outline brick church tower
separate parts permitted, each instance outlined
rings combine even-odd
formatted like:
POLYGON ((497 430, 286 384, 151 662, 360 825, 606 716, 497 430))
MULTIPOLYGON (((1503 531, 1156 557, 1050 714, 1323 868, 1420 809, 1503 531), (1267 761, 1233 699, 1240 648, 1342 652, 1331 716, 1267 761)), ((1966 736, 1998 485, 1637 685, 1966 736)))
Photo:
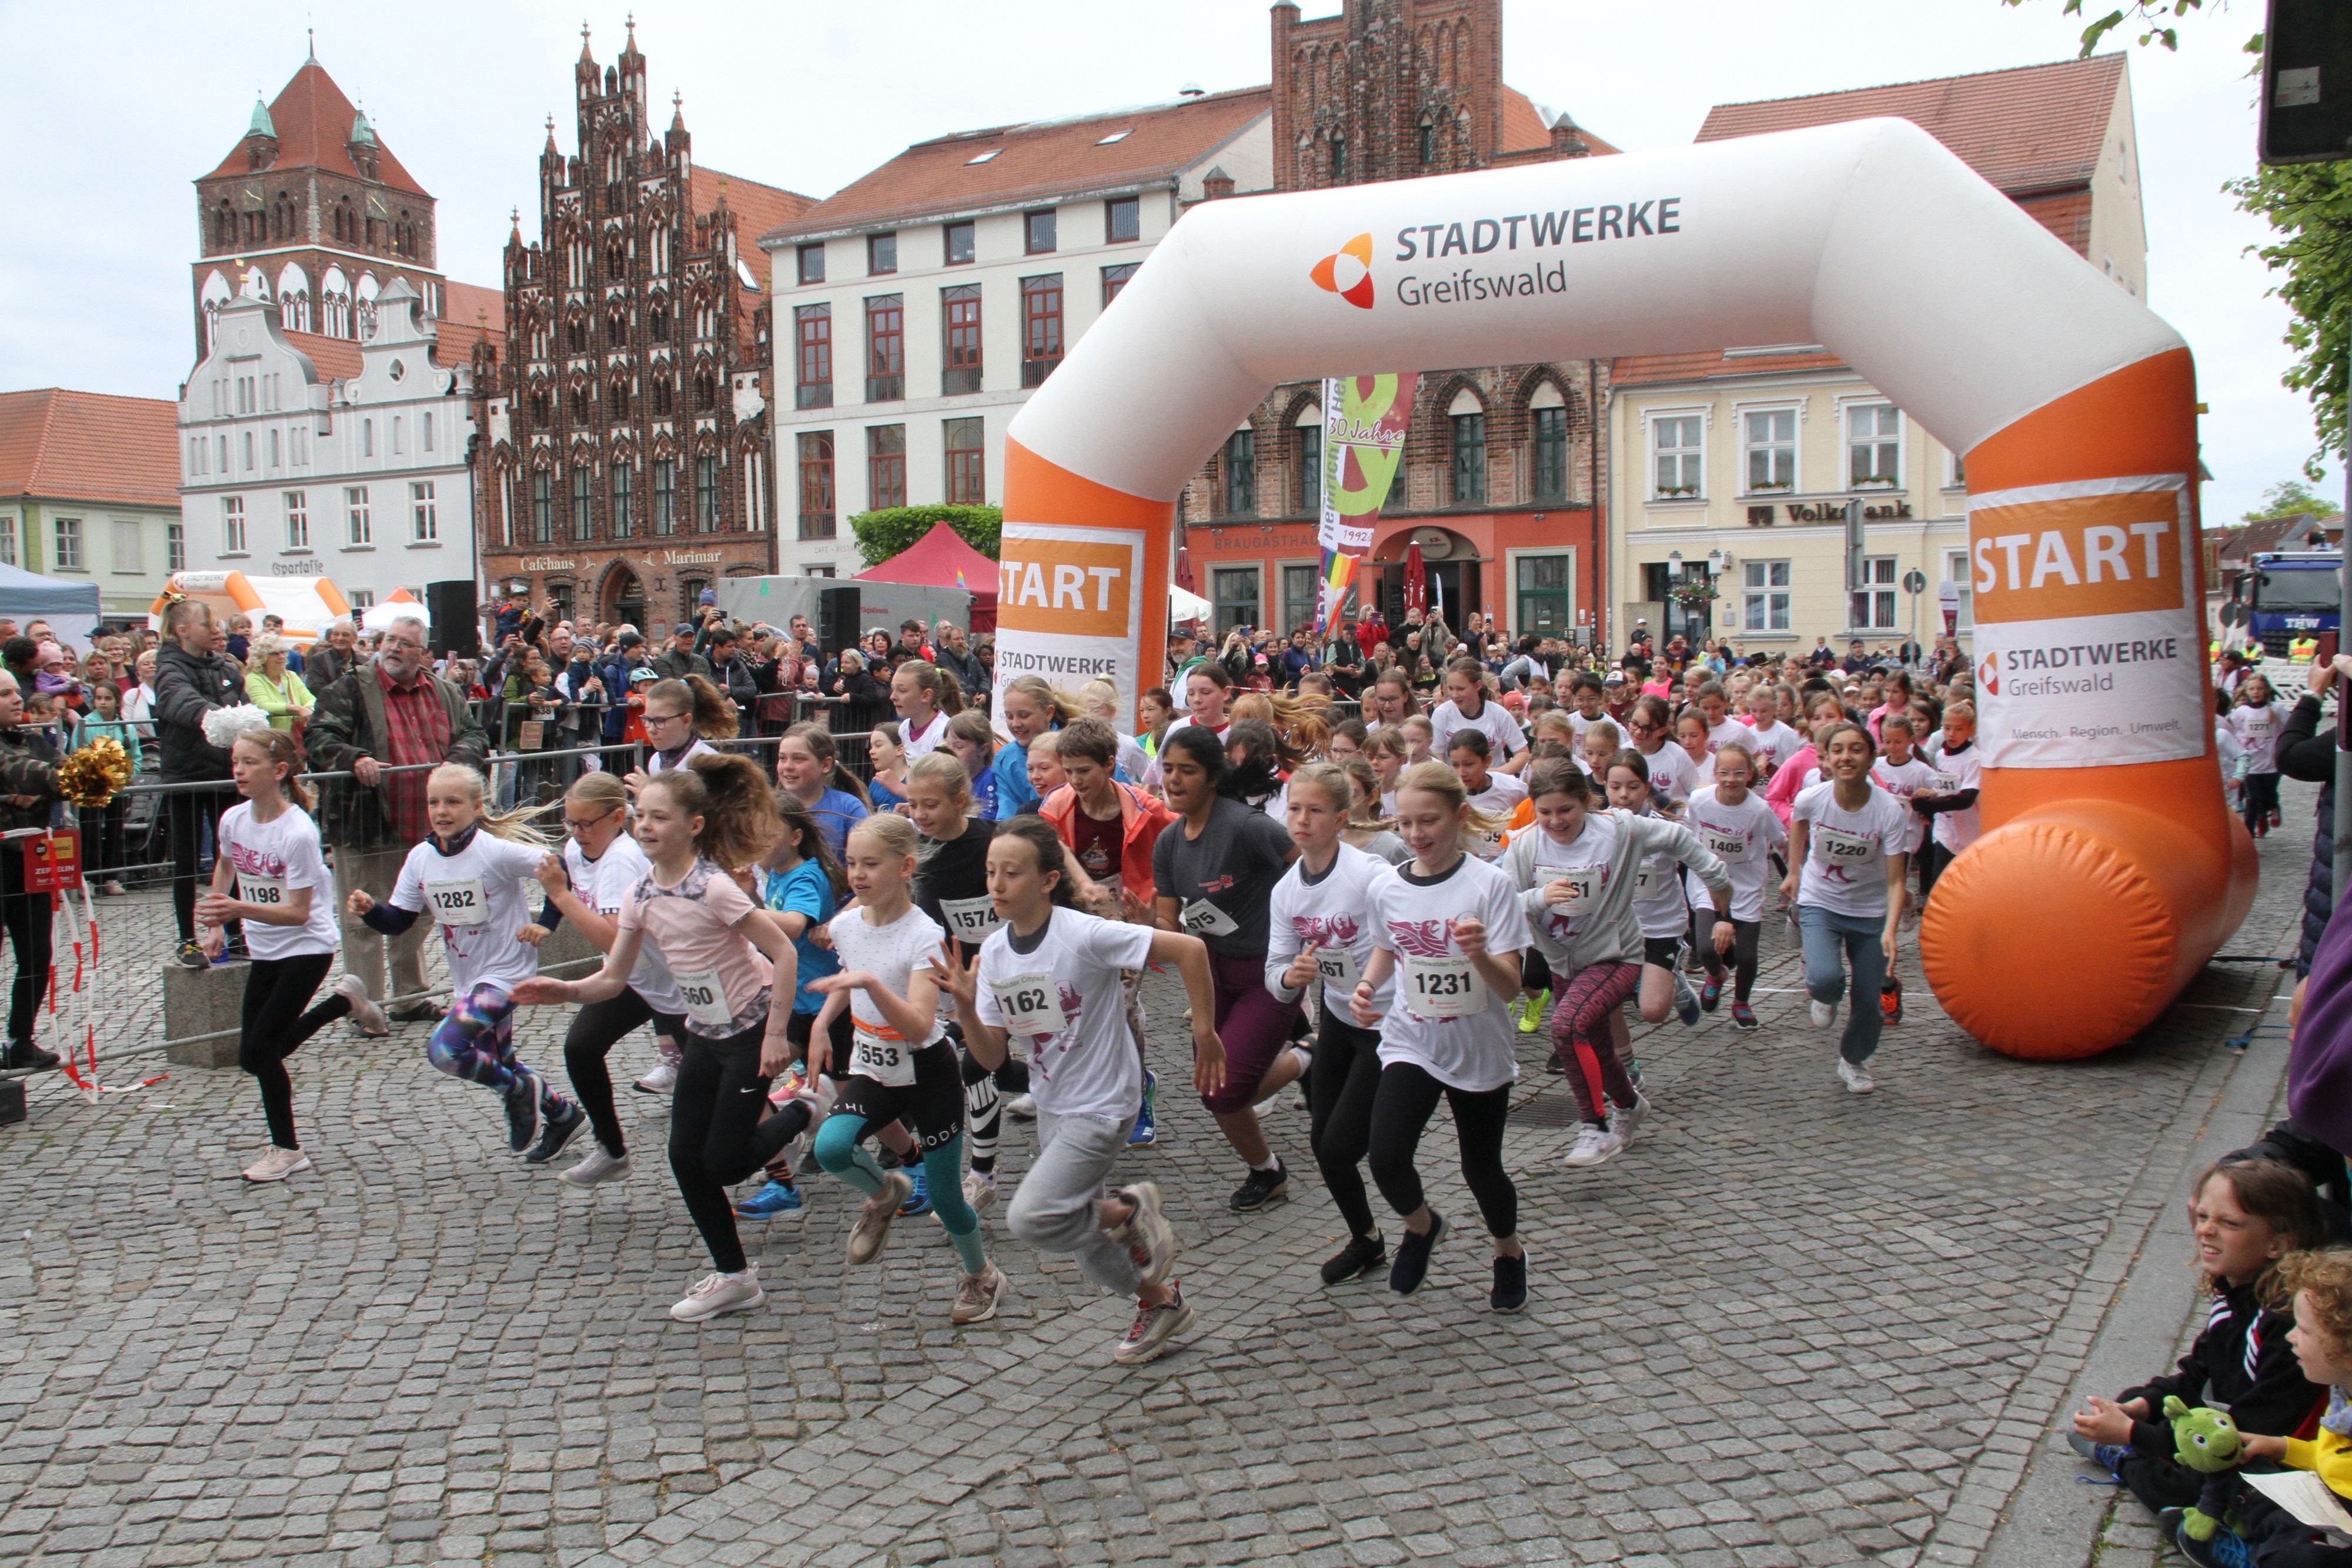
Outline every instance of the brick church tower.
MULTIPOLYGON (((1517 632, 1565 637, 1593 622, 1606 580, 1598 505, 1602 462, 1596 434, 1608 392, 1605 365, 1576 362, 1467 368, 1422 375, 1402 469, 1360 577, 1361 601, 1399 620, 1404 549, 1420 541, 1434 591, 1456 631, 1475 611, 1517 632)), ((1297 5, 1285 0, 1271 9, 1276 187, 1296 190, 1411 178, 1614 152, 1563 113, 1549 113, 1504 82, 1501 0, 1345 0, 1339 15, 1301 21, 1297 5)), ((1319 554, 1315 540, 1320 386, 1309 383, 1277 388, 1186 491, 1186 543, 1199 590, 1219 605, 1219 621, 1289 630, 1312 616, 1319 554)))
POLYGON ((633 29, 612 66, 594 61, 585 27, 574 80, 576 152, 559 151, 552 120, 539 159, 539 237, 527 243, 518 223, 503 255, 509 352, 478 350, 476 497, 485 577, 493 594, 519 593, 563 615, 633 623, 646 631, 691 612, 700 592, 720 577, 773 570, 772 484, 767 470, 770 306, 753 270, 757 235, 805 210, 811 198, 698 166, 678 106, 663 135, 651 131, 646 58, 636 47, 633 29))

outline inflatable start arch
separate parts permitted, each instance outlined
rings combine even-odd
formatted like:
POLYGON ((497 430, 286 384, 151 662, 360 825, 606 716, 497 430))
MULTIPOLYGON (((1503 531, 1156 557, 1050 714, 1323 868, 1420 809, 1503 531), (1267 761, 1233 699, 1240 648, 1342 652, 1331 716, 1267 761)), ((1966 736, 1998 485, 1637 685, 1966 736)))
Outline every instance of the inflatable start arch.
POLYGON ((1108 312, 1015 418, 1009 432, 1003 555, 1009 591, 1000 604, 998 680, 1035 673, 1060 685, 1108 674, 1130 703, 1162 661, 1172 507, 1188 478, 1274 384, 1358 373, 1820 341, 1838 353, 1968 462, 1986 834, 1941 879, 1919 940, 1931 985, 1951 1016, 1979 1040, 2020 1057, 2085 1056, 2123 1040, 2153 1019, 2242 920, 2254 889, 2252 841, 2224 807, 2213 753, 2196 520, 2193 371, 2180 338, 1914 124, 1882 119, 1649 153, 1212 203, 1185 214, 1108 312))

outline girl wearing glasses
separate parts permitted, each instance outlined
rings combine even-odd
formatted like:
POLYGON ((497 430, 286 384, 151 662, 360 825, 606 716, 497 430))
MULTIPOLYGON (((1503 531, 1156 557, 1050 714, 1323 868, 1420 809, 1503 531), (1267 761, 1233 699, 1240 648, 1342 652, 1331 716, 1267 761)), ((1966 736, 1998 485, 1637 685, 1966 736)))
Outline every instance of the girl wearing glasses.
POLYGON ((709 740, 733 737, 737 727, 736 709, 713 683, 698 675, 657 681, 645 692, 642 713, 647 749, 643 770, 627 776, 628 791, 632 799, 652 777, 685 766, 698 756, 717 754, 709 740))

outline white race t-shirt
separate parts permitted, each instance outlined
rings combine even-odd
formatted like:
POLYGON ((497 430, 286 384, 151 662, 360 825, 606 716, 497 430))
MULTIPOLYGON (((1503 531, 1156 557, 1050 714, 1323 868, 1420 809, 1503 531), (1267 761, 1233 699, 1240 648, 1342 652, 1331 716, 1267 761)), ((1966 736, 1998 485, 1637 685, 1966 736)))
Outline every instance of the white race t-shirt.
POLYGON ((1541 916, 1547 937, 1565 949, 1584 929, 1608 887, 1617 856, 1620 830, 1614 814, 1608 810, 1589 810, 1577 839, 1562 846, 1538 825, 1531 832, 1533 847, 1533 888, 1540 890, 1562 879, 1580 883, 1579 899, 1566 905, 1548 905, 1541 916))
POLYGON ((649 748, 646 754, 644 771, 651 778, 673 767, 681 768, 688 766, 698 756, 720 754, 706 740, 697 736, 688 744, 676 763, 667 762, 661 751, 649 748))
POLYGON ((1454 920, 1475 917, 1484 923, 1486 950, 1496 955, 1522 953, 1532 940, 1517 895, 1503 872, 1466 853, 1449 873, 1433 882, 1420 879, 1408 864, 1373 889, 1374 945, 1397 957, 1395 995, 1379 1025, 1381 1063, 1412 1062, 1447 1086, 1473 1092, 1487 1092, 1517 1080, 1510 995, 1489 988, 1460 952, 1450 930, 1454 920), (1477 1005, 1455 1017, 1430 1016, 1461 1007, 1465 1000, 1477 1005))
POLYGON ((1508 711, 1496 702, 1485 700, 1476 717, 1465 716, 1456 704, 1449 700, 1439 705, 1429 716, 1433 734, 1433 753, 1441 758, 1448 754, 1450 737, 1462 730, 1475 729, 1485 735, 1489 743, 1493 764, 1502 764, 1527 746, 1523 729, 1508 711))
MULTIPOLYGON (((575 841, 565 841, 562 857, 573 894, 606 918, 617 918, 626 894, 651 872, 650 863, 634 837, 625 831, 614 839, 602 856, 591 862, 575 841)), ((630 988, 656 1013, 682 1017, 687 1007, 657 943, 649 935, 641 940, 639 956, 629 977, 630 988)))
POLYGON ((1751 727, 1746 741, 1757 758, 1760 771, 1768 771, 1802 748, 1805 740, 1794 728, 1775 719, 1769 727, 1759 726, 1751 727))
POLYGON ((456 855, 444 855, 432 837, 414 847, 404 861, 389 902, 394 906, 431 917, 441 931, 455 996, 462 996, 478 985, 489 984, 509 992, 520 983, 537 975, 538 949, 518 940, 517 932, 531 920, 524 883, 535 883, 535 873, 544 850, 509 841, 478 829, 456 855))
POLYGON ((903 748, 908 761, 911 763, 940 747, 944 742, 949 716, 941 712, 935 715, 933 721, 919 732, 911 730, 905 720, 898 721, 903 739, 903 748))
MULTIPOLYGON (((1373 947, 1373 892, 1393 872, 1390 863, 1377 855, 1343 843, 1322 877, 1308 878, 1304 859, 1293 861, 1271 894, 1266 973, 1269 990, 1286 1000, 1291 998, 1279 978, 1305 946, 1315 945, 1323 982, 1323 1006, 1352 1023, 1349 1002, 1370 959, 1373 947)), ((1392 980, 1375 992, 1374 1005, 1385 1011, 1394 990, 1392 980)))
MULTIPOLYGON (((1671 850, 1656 850, 1643 858, 1637 870, 1634 911, 1644 939, 1676 937, 1684 934, 1688 920, 1683 862, 1671 850)), ((1711 896, 1700 883, 1697 895, 1711 915, 1713 904, 1711 896)))
POLYGON ((1747 725, 1735 718, 1727 718, 1720 724, 1710 727, 1708 730, 1708 747, 1710 755, 1727 744, 1738 744, 1753 747, 1754 731, 1747 725))
MULTIPOLYGON (((921 909, 910 905, 897 920, 882 927, 869 924, 866 909, 854 909, 839 915, 826 925, 843 972, 865 970, 877 977, 884 988, 900 998, 908 997, 916 970, 937 960, 946 935, 921 909)), ((890 1022, 861 987, 848 993, 854 1036, 850 1061, 837 1065, 835 1071, 866 1076, 884 1083, 904 1086, 916 1081, 911 1052, 943 1038, 943 1029, 935 1017, 924 1037, 908 1042, 890 1022)))
POLYGON ((1712 781, 1710 777, 1701 779, 1696 767, 1680 747, 1668 742, 1654 753, 1642 753, 1648 770, 1653 798, 1683 802, 1695 789, 1712 781))
POLYGON ((336 949, 337 925, 331 875, 323 861, 319 831, 308 812, 289 804, 268 824, 255 821, 250 801, 240 801, 221 817, 217 837, 236 872, 237 900, 278 911, 295 890, 308 888, 311 894, 307 921, 299 925, 281 925, 249 920, 243 923, 247 948, 254 959, 275 961, 303 955, 331 954, 336 949))
MULTIPOLYGON (((1874 761, 1870 771, 1871 781, 1897 800, 1907 803, 1912 796, 1923 790, 1934 791, 1935 768, 1916 754, 1902 765, 1893 764, 1883 755, 1874 761)), ((1915 812, 1911 816, 1912 831, 1906 852, 1916 852, 1926 838, 1927 820, 1915 812)))
MULTIPOLYGON (((1517 776, 1490 771, 1486 788, 1467 797, 1468 804, 1507 824, 1519 802, 1527 798, 1527 786, 1517 776)), ((1487 831, 1465 831, 1463 845, 1481 859, 1492 862, 1501 854, 1508 828, 1487 831)))
MULTIPOLYGON (((1682 819, 1706 849, 1723 862, 1734 886, 1730 910, 1733 919, 1753 922, 1762 919, 1765 895, 1771 875, 1769 855, 1788 840, 1777 815, 1757 792, 1750 789, 1737 807, 1722 803, 1714 786, 1694 792, 1682 819)), ((1713 910, 1712 897, 1696 881, 1690 886, 1689 902, 1693 907, 1713 910)))
POLYGON ((1848 811, 1836 803, 1834 781, 1809 786, 1798 795, 1792 808, 1792 820, 1808 825, 1808 851, 1800 878, 1799 904, 1858 917, 1883 917, 1887 909, 1886 856, 1903 852, 1908 840, 1910 810, 1902 802, 1873 785, 1860 810, 1848 811))
MULTIPOLYGON (((1949 794, 1981 787, 1981 753, 1973 742, 1964 750, 1947 749, 1937 758, 1930 788, 1937 793, 1949 794)), ((1971 845, 1980 834, 1980 807, 1973 805, 1963 810, 1936 813, 1933 832, 1936 842, 1955 853, 1971 845)))
POLYGON ((2276 773, 2275 743, 2290 706, 2284 700, 2263 706, 2239 706, 2230 710, 2226 721, 2236 734, 2248 760, 2246 769, 2248 775, 2276 773))
POLYGON ((1143 1069, 1127 1028, 1122 973, 1146 966, 1154 932, 1150 927, 1101 919, 1075 910, 1056 907, 1024 953, 1016 948, 1012 925, 1000 925, 982 945, 976 999, 979 1019, 1026 1041, 1033 1093, 1042 1110, 1061 1115, 1097 1115, 1122 1122, 1137 1114, 1143 1090, 1143 1069))

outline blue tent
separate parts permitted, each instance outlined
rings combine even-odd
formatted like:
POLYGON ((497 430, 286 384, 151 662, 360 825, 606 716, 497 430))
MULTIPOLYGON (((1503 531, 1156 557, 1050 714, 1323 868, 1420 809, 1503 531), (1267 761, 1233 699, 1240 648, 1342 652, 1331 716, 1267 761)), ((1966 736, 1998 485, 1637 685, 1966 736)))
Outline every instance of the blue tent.
POLYGON ((85 646, 102 614, 100 591, 95 583, 37 574, 11 565, 0 564, 0 615, 24 623, 35 618, 47 619, 58 634, 85 646))

